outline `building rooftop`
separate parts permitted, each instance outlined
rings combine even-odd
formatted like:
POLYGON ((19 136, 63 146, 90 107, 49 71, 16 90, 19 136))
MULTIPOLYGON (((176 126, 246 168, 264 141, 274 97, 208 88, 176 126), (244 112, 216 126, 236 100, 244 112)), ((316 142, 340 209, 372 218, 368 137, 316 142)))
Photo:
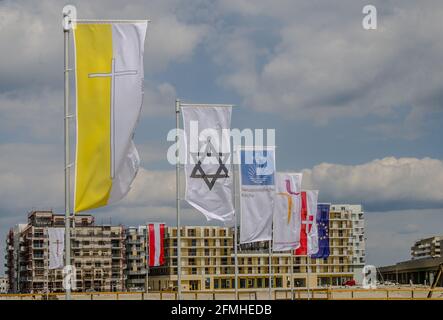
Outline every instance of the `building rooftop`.
POLYGON ((408 270, 425 269, 436 269, 439 265, 443 263, 443 257, 439 257, 435 258, 431 258, 415 259, 399 262, 394 265, 379 267, 380 272, 392 272, 399 271, 399 272, 408 270))

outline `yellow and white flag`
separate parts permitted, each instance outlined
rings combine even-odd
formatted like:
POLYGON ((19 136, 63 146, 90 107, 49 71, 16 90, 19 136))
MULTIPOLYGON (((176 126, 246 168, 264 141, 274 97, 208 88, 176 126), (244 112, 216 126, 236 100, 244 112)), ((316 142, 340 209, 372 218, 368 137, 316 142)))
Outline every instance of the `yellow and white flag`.
POLYGON ((77 106, 76 115, 77 127, 75 175, 74 213, 103 206, 119 200, 127 194, 139 168, 139 156, 132 139, 141 108, 143 95, 143 61, 144 41, 148 22, 129 23, 77 23, 74 33, 76 68, 76 98, 77 106))

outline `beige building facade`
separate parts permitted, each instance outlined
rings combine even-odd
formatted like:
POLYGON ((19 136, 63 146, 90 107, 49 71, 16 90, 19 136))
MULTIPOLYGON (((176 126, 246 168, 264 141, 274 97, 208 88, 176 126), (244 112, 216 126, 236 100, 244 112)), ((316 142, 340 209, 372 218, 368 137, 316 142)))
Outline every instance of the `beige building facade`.
POLYGON ((417 240, 411 248, 411 259, 437 258, 441 257, 441 244, 443 240, 443 236, 435 236, 418 240, 417 240))
MULTIPOLYGON (((248 245, 239 245, 238 250, 239 290, 267 289, 269 285, 269 273, 271 269, 272 288, 290 289, 292 280, 295 287, 306 287, 308 281, 311 288, 323 286, 341 286, 345 281, 357 278, 364 264, 364 252, 359 252, 358 256, 363 259, 355 261, 354 221, 351 210, 345 209, 341 206, 331 207, 329 228, 330 244, 330 256, 326 259, 309 259, 305 256, 291 256, 289 252, 274 252, 271 256, 271 268, 269 264, 269 255, 268 242, 257 243, 248 245), (291 273, 291 264, 293 269, 291 273)), ((204 226, 186 226, 181 229, 182 275, 182 290, 194 291, 230 290, 235 288, 234 237, 232 228, 204 226)), ((177 228, 168 226, 166 234, 165 245, 166 265, 160 268, 151 268, 149 275, 149 286, 154 290, 175 290, 177 286, 177 228)), ((357 248, 364 251, 364 243, 357 248)), ((360 236, 362 230, 358 229, 360 236)))

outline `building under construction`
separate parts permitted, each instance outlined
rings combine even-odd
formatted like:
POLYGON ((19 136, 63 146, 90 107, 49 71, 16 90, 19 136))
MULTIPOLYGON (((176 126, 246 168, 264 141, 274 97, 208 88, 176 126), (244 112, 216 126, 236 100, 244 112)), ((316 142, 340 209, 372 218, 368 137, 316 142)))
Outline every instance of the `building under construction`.
MULTIPOLYGON (((71 263, 76 269, 76 291, 125 291, 125 275, 124 270, 126 266, 125 245, 125 234, 123 226, 95 225, 92 215, 76 214, 73 218, 73 224, 71 230, 71 263)), ((43 292, 60 292, 64 291, 62 283, 63 279, 62 269, 49 270, 49 242, 47 228, 56 227, 64 228, 65 215, 55 214, 51 211, 33 211, 28 214, 28 223, 18 225, 11 229, 7 237, 6 260, 6 266, 10 292, 30 293, 43 292)))

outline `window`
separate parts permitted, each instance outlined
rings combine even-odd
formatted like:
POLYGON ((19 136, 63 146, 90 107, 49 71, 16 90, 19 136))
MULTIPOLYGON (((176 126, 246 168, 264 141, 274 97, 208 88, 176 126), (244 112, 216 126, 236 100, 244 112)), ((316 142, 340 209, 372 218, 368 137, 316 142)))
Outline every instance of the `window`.
POLYGON ((262 278, 258 278, 257 281, 257 287, 259 288, 263 287, 263 279, 262 278))
POLYGON ((304 287, 306 286, 306 282, 305 279, 294 279, 294 287, 304 287))

